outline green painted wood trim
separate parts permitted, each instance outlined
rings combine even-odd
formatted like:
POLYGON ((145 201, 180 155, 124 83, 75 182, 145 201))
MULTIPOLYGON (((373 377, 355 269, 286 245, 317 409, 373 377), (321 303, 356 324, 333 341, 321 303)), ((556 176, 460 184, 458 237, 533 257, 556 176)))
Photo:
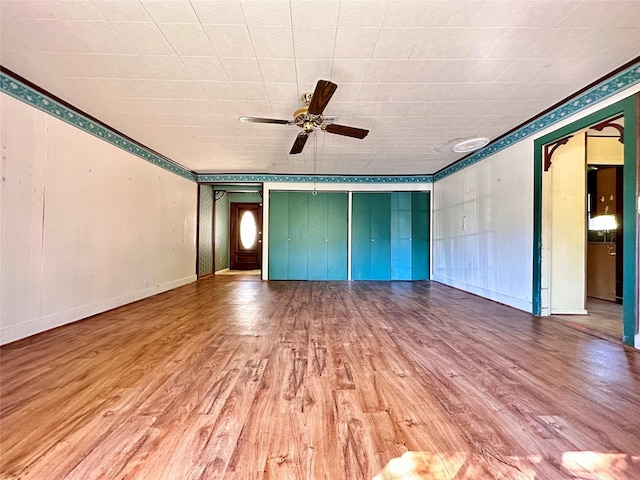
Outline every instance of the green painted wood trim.
POLYGON ((636 96, 631 96, 535 140, 534 145, 534 174, 533 275, 532 314, 541 315, 542 251, 542 151, 544 145, 600 122, 618 114, 624 114, 625 130, 623 180, 623 248, 624 252, 623 267, 623 342, 633 347, 636 328, 637 294, 635 286, 636 270, 636 149, 638 122, 636 112, 636 96))
POLYGON ((0 91, 79 129, 131 154, 182 177, 196 182, 197 177, 195 173, 178 163, 159 155, 151 150, 124 137, 115 131, 62 104, 40 91, 36 90, 12 77, 2 70, 0 76, 0 91))

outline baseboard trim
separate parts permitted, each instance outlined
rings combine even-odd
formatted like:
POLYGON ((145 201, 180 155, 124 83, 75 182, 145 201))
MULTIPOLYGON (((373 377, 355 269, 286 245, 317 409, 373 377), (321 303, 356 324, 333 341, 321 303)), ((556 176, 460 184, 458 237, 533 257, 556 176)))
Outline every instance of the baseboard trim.
POLYGON ((102 300, 94 303, 80 306, 61 312, 59 312, 0 329, 0 346, 80 320, 134 302, 138 300, 164 292, 196 281, 197 277, 193 275, 169 282, 140 290, 133 293, 102 300))
POLYGON ((444 277, 437 275, 433 275, 432 280, 436 282, 456 288, 488 299, 511 307, 531 313, 533 307, 532 302, 505 295, 498 292, 488 290, 444 277))

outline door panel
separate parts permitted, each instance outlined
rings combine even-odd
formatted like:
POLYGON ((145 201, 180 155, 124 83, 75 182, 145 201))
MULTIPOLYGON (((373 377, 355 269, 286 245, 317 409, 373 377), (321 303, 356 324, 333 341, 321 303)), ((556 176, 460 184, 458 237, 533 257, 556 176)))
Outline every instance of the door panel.
POLYGON ((345 193, 330 193, 328 197, 327 207, 328 211, 327 236, 328 240, 327 253, 328 253, 327 274, 327 279, 332 280, 346 280, 348 268, 348 195, 345 193))
POLYGON ((290 192, 289 195, 288 256, 288 263, 287 278, 293 280, 302 280, 307 279, 308 225, 308 192, 290 192))
POLYGON ((351 256, 352 270, 351 275, 353 280, 361 280, 370 279, 371 275, 371 200, 370 194, 364 193, 353 193, 352 198, 352 249, 351 256))
POLYGON ((315 195, 309 195, 309 210, 308 208, 309 222, 308 253, 308 280, 327 280, 328 248, 328 194, 319 192, 315 195))
POLYGON ((390 280, 391 245, 390 222, 391 195, 387 193, 359 193, 353 193, 352 202, 352 280, 390 280))
POLYGON ((391 243, 390 220, 390 205, 391 193, 373 193, 375 194, 371 194, 371 268, 370 280, 390 280, 391 272, 391 243))
POLYGON ((411 192, 393 192, 391 195, 391 280, 411 280, 412 276, 412 211, 411 192))
POLYGON ((269 215, 269 279, 274 280, 282 280, 287 279, 288 263, 288 225, 289 213, 288 209, 289 199, 288 192, 270 192, 269 215))
POLYGON ((429 279, 429 236, 430 220, 429 216, 430 202, 430 192, 412 192, 412 272, 412 280, 424 280, 429 279))

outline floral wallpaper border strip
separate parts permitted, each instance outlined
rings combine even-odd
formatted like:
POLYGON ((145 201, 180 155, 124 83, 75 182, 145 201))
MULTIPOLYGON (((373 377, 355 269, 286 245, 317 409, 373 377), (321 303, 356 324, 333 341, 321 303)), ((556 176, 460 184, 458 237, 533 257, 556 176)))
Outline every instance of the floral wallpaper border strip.
POLYGON ((5 93, 80 129, 138 157, 162 168, 192 181, 196 181, 196 174, 183 166, 161 157, 155 153, 125 138, 100 124, 93 121, 71 109, 61 104, 44 94, 33 89, 8 75, 4 72, 0 72, 0 91, 5 93))
POLYGON ((199 174, 196 179, 200 183, 233 182, 286 182, 291 183, 295 182, 306 183, 342 183, 363 184, 386 183, 384 184, 403 183, 433 183, 433 175, 409 176, 360 176, 338 175, 296 175, 242 174, 199 174))
POLYGON ((445 168, 434 175, 435 181, 442 179, 482 160, 576 113, 623 90, 640 82, 640 64, 637 64, 621 72, 617 75, 606 80, 577 97, 565 103, 556 109, 533 121, 507 136, 477 152, 472 154, 464 159, 445 168))
POLYGON ((180 164, 170 161, 141 146, 134 143, 111 130, 58 103, 49 97, 27 86, 3 72, 0 72, 0 91, 5 93, 83 130, 149 162, 187 179, 201 183, 226 182, 289 182, 312 183, 354 183, 358 184, 429 183, 440 180, 480 161, 590 106, 640 82, 640 64, 636 64, 610 78, 570 101, 494 143, 447 167, 434 175, 402 176, 296 175, 240 174, 196 174, 180 164))

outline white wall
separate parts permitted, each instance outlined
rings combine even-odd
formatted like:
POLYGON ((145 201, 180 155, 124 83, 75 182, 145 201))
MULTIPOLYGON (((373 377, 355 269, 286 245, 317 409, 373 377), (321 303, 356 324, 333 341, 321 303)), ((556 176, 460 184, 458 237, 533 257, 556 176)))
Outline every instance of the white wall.
POLYGON ((544 248, 543 257, 542 287, 549 290, 549 306, 551 314, 586 314, 585 304, 586 298, 586 172, 585 131, 576 134, 564 145, 557 148, 552 157, 552 163, 548 171, 542 173, 543 208, 542 235, 544 248))
POLYGON ((517 144, 434 184, 432 228, 432 278, 436 281, 462 289, 525 310, 530 309, 532 292, 531 280, 532 274, 533 226, 533 156, 529 154, 527 145, 517 144))
MULTIPOLYGON (((526 311, 532 311, 533 221, 533 184, 534 140, 640 91, 640 85, 635 85, 553 125, 469 167, 437 181, 433 187, 432 248, 432 278, 436 281, 468 291, 526 311)), ((542 314, 549 315, 549 295, 543 284, 542 299, 542 314)))
POLYGON ((196 184, 151 164, 19 101, 0 94, 1 114, 2 175, 0 219, 1 228, 0 243, 0 343, 6 343, 158 293, 195 280, 195 231, 197 196, 196 184))

